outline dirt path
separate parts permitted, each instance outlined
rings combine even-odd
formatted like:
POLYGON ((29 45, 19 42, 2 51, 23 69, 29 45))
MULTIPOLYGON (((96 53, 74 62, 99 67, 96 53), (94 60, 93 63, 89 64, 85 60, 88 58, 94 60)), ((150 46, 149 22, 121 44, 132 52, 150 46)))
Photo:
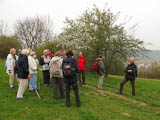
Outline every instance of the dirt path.
POLYGON ((98 89, 94 87, 89 85, 85 85, 86 88, 94 89, 93 90, 98 92, 99 93, 103 96, 109 95, 112 96, 117 97, 115 98, 121 99, 130 103, 134 103, 135 104, 139 107, 142 106, 147 106, 149 105, 143 102, 138 101, 130 98, 128 98, 124 96, 110 92, 111 91, 98 90, 98 89))

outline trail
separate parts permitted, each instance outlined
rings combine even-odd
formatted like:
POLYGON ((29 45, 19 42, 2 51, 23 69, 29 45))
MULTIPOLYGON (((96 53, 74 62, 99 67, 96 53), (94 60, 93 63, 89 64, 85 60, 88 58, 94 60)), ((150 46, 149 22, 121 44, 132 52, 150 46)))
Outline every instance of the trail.
POLYGON ((128 98, 124 96, 114 93, 113 93, 109 91, 99 90, 95 87, 89 85, 85 85, 86 88, 94 89, 93 90, 98 92, 99 93, 103 96, 106 96, 106 94, 112 96, 113 96, 119 99, 126 101, 130 103, 133 103, 137 105, 138 107, 142 106, 146 107, 144 106, 148 106, 148 104, 143 102, 138 101, 131 98, 128 98))

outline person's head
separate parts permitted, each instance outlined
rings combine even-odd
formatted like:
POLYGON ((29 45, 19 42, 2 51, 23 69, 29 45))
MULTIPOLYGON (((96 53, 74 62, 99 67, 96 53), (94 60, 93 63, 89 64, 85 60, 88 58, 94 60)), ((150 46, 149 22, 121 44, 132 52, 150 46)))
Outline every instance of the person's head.
POLYGON ((79 57, 83 57, 83 52, 79 52, 79 57))
POLYGON ((61 52, 59 51, 58 50, 55 54, 55 56, 61 57, 59 56, 61 56, 61 52))
POLYGON ((99 57, 102 61, 104 58, 104 56, 103 55, 99 55, 99 57))
POLYGON ((28 49, 23 49, 21 53, 22 55, 29 56, 30 53, 28 49))
POLYGON ((21 54, 22 50, 20 49, 19 48, 18 53, 21 54))
POLYGON ((15 55, 16 53, 16 49, 15 48, 11 48, 10 50, 10 54, 15 55))
POLYGON ((68 56, 73 56, 73 54, 72 50, 68 50, 66 54, 68 56))
POLYGON ((36 53, 32 51, 30 54, 32 56, 36 55, 36 53))
POLYGON ((61 56, 65 57, 66 55, 66 51, 64 50, 62 51, 61 52, 61 56))
POLYGON ((32 52, 32 49, 30 48, 28 48, 29 54, 32 52))
POLYGON ((129 61, 130 64, 134 63, 134 58, 130 58, 129 61))
POLYGON ((43 53, 45 56, 48 56, 48 50, 44 50, 43 53))

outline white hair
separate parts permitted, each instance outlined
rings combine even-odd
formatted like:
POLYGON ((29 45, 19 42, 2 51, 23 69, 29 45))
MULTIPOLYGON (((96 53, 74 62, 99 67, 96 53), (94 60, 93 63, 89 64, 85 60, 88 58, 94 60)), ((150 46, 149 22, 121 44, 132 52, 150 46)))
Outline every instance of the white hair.
POLYGON ((46 48, 43 52, 44 53, 49 51, 47 50, 46 48))
POLYGON ((27 49, 23 49, 21 53, 23 55, 25 55, 29 54, 29 50, 27 49))

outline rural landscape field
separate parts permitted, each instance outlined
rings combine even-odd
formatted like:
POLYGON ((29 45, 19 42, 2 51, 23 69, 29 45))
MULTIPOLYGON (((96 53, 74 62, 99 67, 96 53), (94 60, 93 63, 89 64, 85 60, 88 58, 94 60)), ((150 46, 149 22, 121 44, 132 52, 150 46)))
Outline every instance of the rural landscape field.
POLYGON ((79 88, 81 103, 82 101, 82 106, 79 108, 76 107, 73 91, 72 90, 71 99, 72 106, 68 108, 65 105, 65 99, 54 100, 52 95, 53 91, 52 87, 43 87, 42 76, 40 72, 37 80, 41 83, 40 96, 43 98, 39 99, 35 93, 31 93, 27 90, 25 94, 25 99, 21 100, 17 100, 16 97, 17 89, 16 85, 16 90, 10 89, 8 83, 8 76, 5 72, 4 61, 0 61, 0 116, 0 120, 112 120, 160 120, 160 90, 159 88, 160 84, 160 80, 142 79, 138 78, 136 81, 136 96, 134 97, 131 96, 131 92, 130 83, 128 82, 124 89, 124 95, 120 95, 116 94, 119 88, 120 81, 124 78, 120 76, 110 76, 104 79, 104 91, 100 91, 96 88, 98 81, 98 75, 87 73, 87 85, 79 88))

